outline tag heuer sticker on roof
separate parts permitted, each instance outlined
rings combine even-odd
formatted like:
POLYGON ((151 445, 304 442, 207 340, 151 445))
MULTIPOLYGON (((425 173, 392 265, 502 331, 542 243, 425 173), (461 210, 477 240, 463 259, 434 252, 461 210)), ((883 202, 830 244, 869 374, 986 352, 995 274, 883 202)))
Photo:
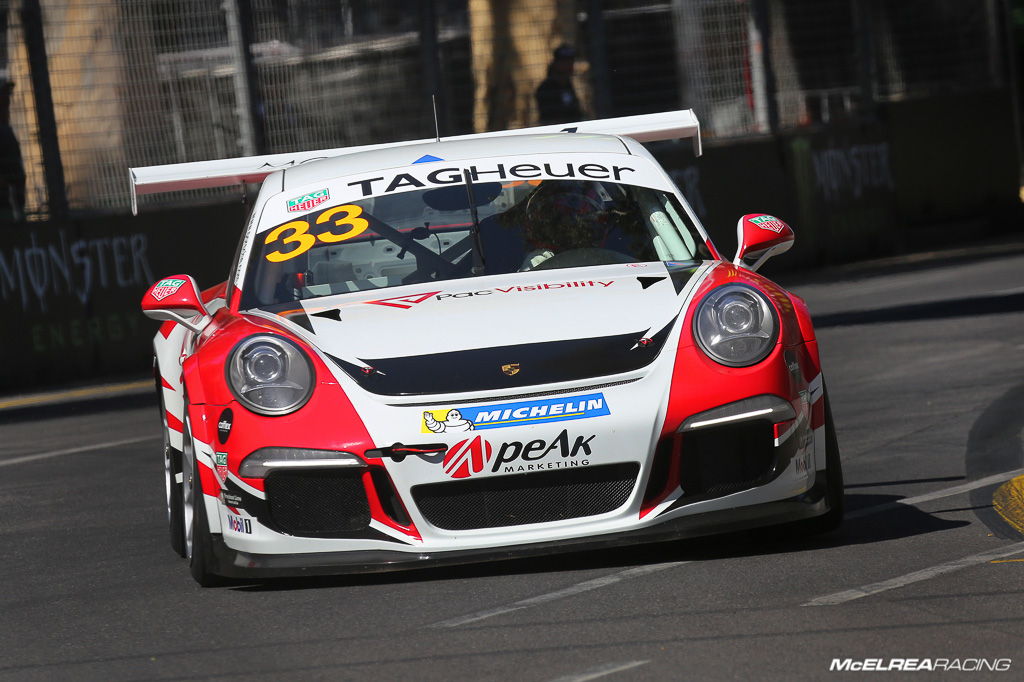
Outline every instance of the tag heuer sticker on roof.
POLYGON ((302 212, 307 211, 327 201, 330 197, 328 188, 325 188, 294 198, 287 200, 287 212, 302 212))
POLYGON ((151 289, 151 296, 157 300, 161 300, 177 292, 181 286, 185 284, 185 279, 164 279, 159 282, 151 289))

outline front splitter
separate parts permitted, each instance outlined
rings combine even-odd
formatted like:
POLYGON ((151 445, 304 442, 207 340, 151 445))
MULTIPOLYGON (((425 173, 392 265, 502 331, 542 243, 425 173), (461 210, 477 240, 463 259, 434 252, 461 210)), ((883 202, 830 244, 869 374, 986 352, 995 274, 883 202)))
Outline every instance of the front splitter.
POLYGON ((493 548, 423 552, 376 550, 290 554, 284 555, 256 554, 230 549, 219 534, 213 534, 214 563, 213 572, 229 578, 255 579, 387 572, 515 559, 586 550, 695 538, 793 522, 820 516, 830 511, 825 494, 825 474, 822 470, 816 478, 816 483, 805 493, 787 499, 682 517, 640 529, 607 534, 493 548))

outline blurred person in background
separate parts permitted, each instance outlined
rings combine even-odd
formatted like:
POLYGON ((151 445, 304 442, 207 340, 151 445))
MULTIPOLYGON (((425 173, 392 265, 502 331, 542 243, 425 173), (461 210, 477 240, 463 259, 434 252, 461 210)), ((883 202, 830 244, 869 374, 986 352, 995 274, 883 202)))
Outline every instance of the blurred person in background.
POLYGON ((583 113, 572 83, 575 65, 576 50, 570 44, 562 44, 554 50, 552 62, 548 66, 547 76, 538 87, 535 94, 539 115, 540 125, 574 122, 583 120, 583 113))
POLYGON ((0 221, 9 222, 19 222, 24 220, 26 181, 20 145, 10 122, 10 106, 14 83, 8 80, 5 74, 0 74, 0 221))

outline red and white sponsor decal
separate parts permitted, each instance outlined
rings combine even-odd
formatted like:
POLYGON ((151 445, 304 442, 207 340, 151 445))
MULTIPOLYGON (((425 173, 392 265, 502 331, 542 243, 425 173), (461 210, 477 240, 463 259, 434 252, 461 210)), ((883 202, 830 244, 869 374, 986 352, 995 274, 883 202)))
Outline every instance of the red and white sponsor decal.
POLYGON ((487 295, 516 293, 541 292, 553 290, 589 287, 599 287, 606 288, 614 284, 616 280, 604 281, 586 280, 588 281, 573 281, 502 287, 482 290, 447 293, 437 291, 419 295, 404 296, 368 301, 364 303, 407 309, 434 296, 438 301, 449 299, 462 299, 487 295))
POLYGON ((783 222, 773 216, 767 215, 762 215, 756 217, 750 218, 750 222, 763 229, 771 231, 777 234, 781 233, 785 226, 783 222))
POLYGON ((215 466, 217 474, 222 481, 226 481, 228 474, 227 457, 227 453, 219 452, 215 452, 215 466))
POLYGON ((287 212, 302 212, 307 211, 329 200, 330 194, 328 189, 324 188, 289 200, 287 202, 287 212))
POLYGON ((402 296, 376 300, 370 301, 364 303, 400 308, 401 309, 409 309, 413 306, 441 293, 440 291, 435 291, 424 294, 408 296, 402 296))
POLYGON ((443 460, 443 471, 453 478, 466 478, 474 474, 480 473, 493 456, 493 446, 479 435, 474 438, 460 441, 448 450, 443 460))
POLYGON ((553 440, 537 439, 527 441, 504 441, 495 449, 490 442, 479 436, 458 442, 447 451, 442 464, 444 472, 452 478, 466 478, 480 473, 490 464, 490 473, 512 473, 547 470, 589 465, 592 452, 591 444, 596 435, 571 437, 564 428, 553 440))
POLYGON ((186 280, 182 279, 163 279, 154 286, 151 291, 151 296, 157 300, 162 300, 167 297, 174 294, 185 284, 186 280))

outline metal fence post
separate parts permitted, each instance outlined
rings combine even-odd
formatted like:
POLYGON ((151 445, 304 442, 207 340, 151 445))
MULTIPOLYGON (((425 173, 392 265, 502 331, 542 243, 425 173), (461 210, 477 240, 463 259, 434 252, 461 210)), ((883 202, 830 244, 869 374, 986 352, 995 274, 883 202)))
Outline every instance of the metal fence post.
POLYGON ((1005 32, 1004 36, 1007 76, 1010 91, 1014 138, 1019 168, 1019 182, 1024 185, 1024 143, 1022 143, 1021 120, 1021 96, 1020 85, 1018 80, 1021 66, 1018 62, 1018 55, 1013 26, 1013 9, 1010 0, 1001 0, 1001 17, 1005 32))
POLYGON ((761 67, 763 71, 764 87, 766 97, 768 125, 769 130, 773 135, 779 131, 779 119, 777 95, 777 84, 772 57, 771 42, 771 24, 768 0, 753 0, 751 7, 755 27, 759 35, 762 47, 761 52, 761 67))
POLYGON ((427 100, 424 104, 424 108, 432 95, 436 97, 437 128, 441 136, 451 134, 448 106, 448 102, 442 77, 440 61, 440 47, 438 41, 434 0, 421 0, 419 4, 419 27, 421 58, 424 74, 424 89, 427 100))
POLYGON ((865 0, 855 0, 852 7, 854 36, 856 43, 858 76, 861 92, 860 113, 865 119, 874 120, 876 113, 876 102, 875 91, 878 78, 871 10, 865 0))
POLYGON ((252 12, 249 0, 225 0, 223 7, 226 15, 229 41, 235 62, 234 79, 241 148, 244 155, 248 156, 266 153, 265 133, 263 122, 262 107, 251 47, 253 41, 252 30, 252 12))
POLYGON ((607 52, 608 48, 602 5, 602 0, 588 0, 587 7, 588 57, 590 65, 590 78, 594 94, 595 118, 605 118, 611 116, 611 99, 609 89, 609 80, 607 52))
POLYGON ((25 40, 31 78, 47 194, 47 202, 50 218, 60 220, 68 215, 68 206, 65 181, 52 95, 42 16, 39 0, 23 0, 20 16, 25 40))

